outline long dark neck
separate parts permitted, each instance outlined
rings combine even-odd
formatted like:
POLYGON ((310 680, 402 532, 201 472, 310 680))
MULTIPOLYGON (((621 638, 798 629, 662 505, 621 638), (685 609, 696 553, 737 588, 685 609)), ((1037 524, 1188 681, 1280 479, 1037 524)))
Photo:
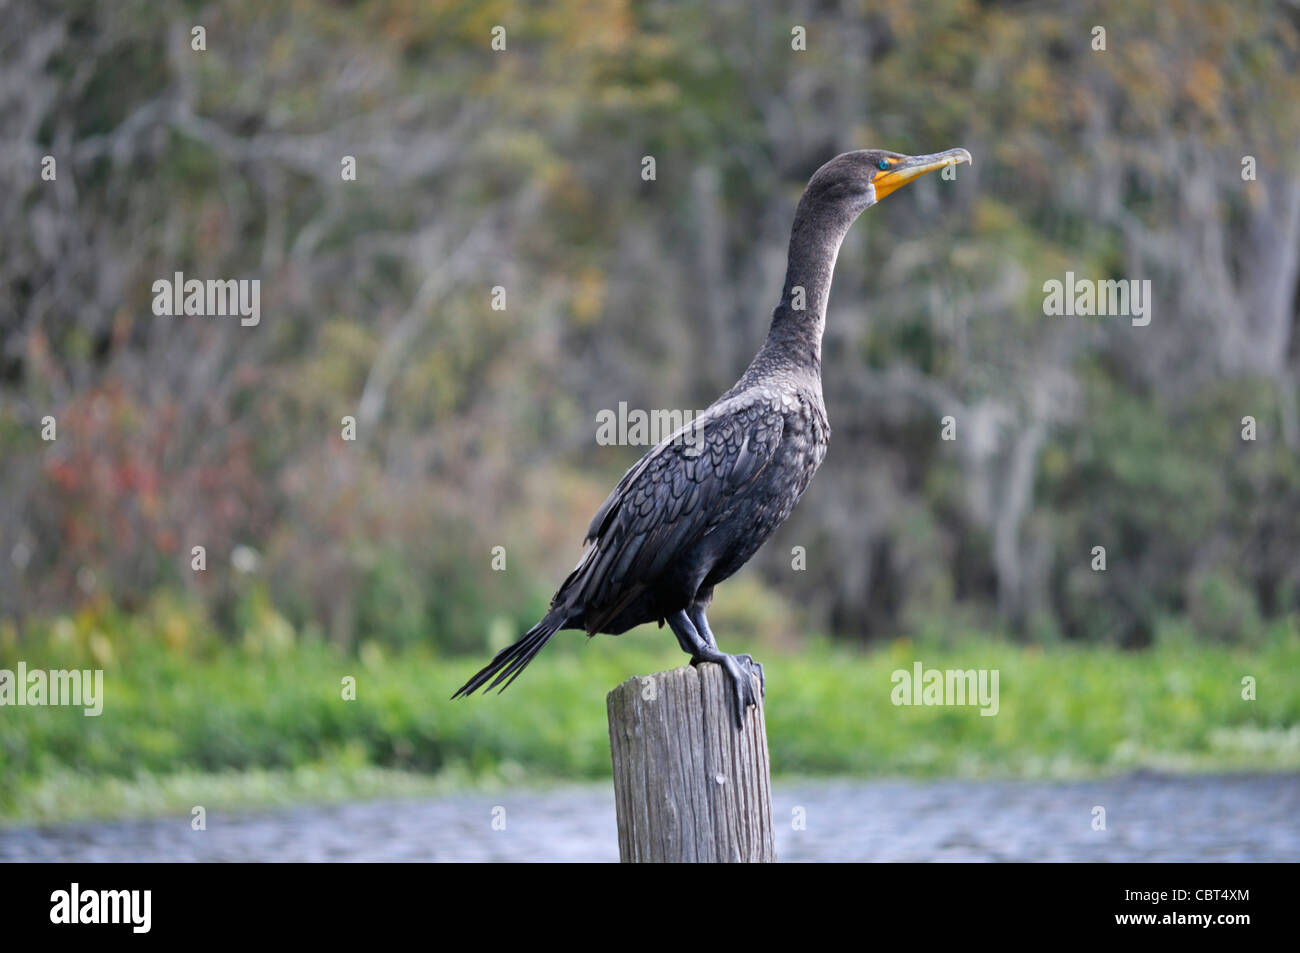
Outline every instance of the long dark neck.
POLYGON ((831 205, 805 196, 799 202, 791 235, 786 276, 780 303, 773 312, 773 318, 763 350, 772 358, 779 356, 801 366, 814 367, 819 373, 821 361, 821 343, 834 268, 840 245, 859 212, 839 204, 831 205))

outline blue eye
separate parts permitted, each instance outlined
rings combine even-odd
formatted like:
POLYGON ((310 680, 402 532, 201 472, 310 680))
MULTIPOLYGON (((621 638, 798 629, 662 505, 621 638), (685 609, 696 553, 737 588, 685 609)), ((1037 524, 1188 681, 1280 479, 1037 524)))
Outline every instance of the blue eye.
POLYGON ((889 164, 887 160, 881 159, 877 164, 879 169, 883 171, 887 170, 889 168, 889 164))

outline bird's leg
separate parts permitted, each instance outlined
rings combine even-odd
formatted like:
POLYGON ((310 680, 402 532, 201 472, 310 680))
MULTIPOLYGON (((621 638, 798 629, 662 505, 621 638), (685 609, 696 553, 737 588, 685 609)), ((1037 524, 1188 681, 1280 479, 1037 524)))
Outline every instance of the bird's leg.
POLYGON ((717 641, 708 623, 703 608, 697 604, 689 607, 686 611, 688 617, 706 644, 711 647, 717 649, 717 641))
POLYGON ((693 664, 700 660, 705 660, 702 653, 707 652, 711 647, 707 641, 703 638, 684 610, 680 610, 666 617, 666 620, 673 631, 683 651, 689 655, 693 664))
POLYGON ((750 667, 740 664, 739 657, 726 654, 706 642, 684 610, 679 610, 666 618, 684 651, 691 655, 691 665, 697 665, 701 662, 713 662, 723 667, 732 683, 738 729, 743 729, 746 711, 752 705, 757 707, 758 699, 754 692, 750 667))
MULTIPOLYGON (((695 604, 686 610, 689 618, 701 636, 708 645, 716 649, 717 645, 716 638, 710 629, 703 605, 695 604)), ((765 674, 762 665, 754 660, 749 654, 737 654, 735 658, 746 665, 751 671, 759 676, 761 693, 765 698, 765 674)))

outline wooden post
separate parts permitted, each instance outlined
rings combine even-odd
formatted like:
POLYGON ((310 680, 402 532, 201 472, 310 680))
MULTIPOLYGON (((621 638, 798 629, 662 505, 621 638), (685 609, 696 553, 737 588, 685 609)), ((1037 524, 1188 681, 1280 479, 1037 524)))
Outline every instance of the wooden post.
POLYGON ((707 663, 627 680, 607 695, 607 700, 620 853, 622 862, 772 862, 776 860, 771 816, 770 767, 762 704, 749 710, 743 732, 736 728, 731 683, 722 667, 707 663))

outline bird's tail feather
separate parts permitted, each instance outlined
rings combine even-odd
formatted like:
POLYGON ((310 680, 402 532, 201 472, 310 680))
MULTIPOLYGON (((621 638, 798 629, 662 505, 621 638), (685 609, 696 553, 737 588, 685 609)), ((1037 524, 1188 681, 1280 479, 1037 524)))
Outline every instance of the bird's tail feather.
POLYGON ((495 676, 488 689, 495 688, 504 681, 500 691, 504 691, 564 624, 565 618, 561 613, 549 612, 544 618, 530 629, 516 642, 501 651, 483 668, 458 689, 452 698, 470 695, 495 676))

